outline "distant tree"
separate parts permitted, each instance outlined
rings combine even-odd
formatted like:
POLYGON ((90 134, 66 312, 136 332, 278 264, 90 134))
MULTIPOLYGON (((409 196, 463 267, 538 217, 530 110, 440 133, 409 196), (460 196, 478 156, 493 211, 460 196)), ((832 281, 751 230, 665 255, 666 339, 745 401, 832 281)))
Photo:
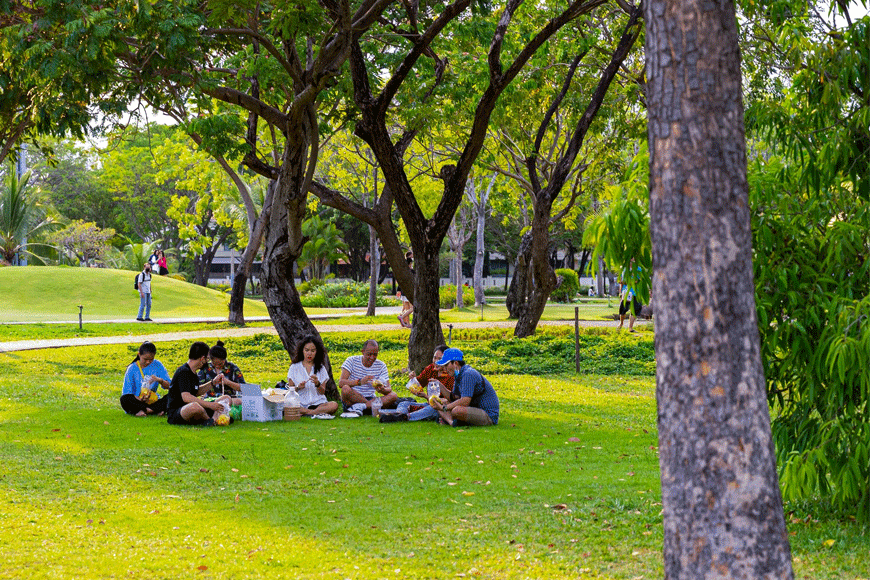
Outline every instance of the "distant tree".
POLYGON ((49 236, 49 240, 57 247, 60 253, 75 260, 78 265, 85 266, 91 266, 102 262, 110 247, 109 241, 115 236, 115 231, 111 228, 102 230, 95 223, 75 220, 63 229, 53 233, 49 236))
POLYGON ((316 214, 303 222, 303 233, 308 239, 298 260, 299 267, 308 268, 312 279, 325 279, 329 271, 329 265, 346 256, 347 245, 342 241, 340 233, 332 220, 325 220, 316 214))

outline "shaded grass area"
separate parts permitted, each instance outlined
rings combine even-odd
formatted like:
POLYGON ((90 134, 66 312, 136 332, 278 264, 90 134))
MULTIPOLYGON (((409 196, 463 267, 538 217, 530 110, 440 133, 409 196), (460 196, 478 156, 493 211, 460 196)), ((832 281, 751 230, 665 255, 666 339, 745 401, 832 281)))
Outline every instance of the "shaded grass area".
MULTIPOLYGON (((528 360, 532 347, 493 334, 454 341, 475 367, 485 369, 502 399, 502 419, 497 428, 449 429, 432 424, 380 424, 371 419, 237 424, 224 429, 174 428, 157 418, 139 419, 123 415, 117 402, 123 368, 132 360, 133 346, 85 347, 0 355, 0 480, 6 492, 0 512, 0 529, 8 549, 0 564, 0 577, 57 578, 107 577, 166 578, 385 577, 408 578, 482 577, 492 578, 660 578, 662 538, 653 380, 648 371, 642 376, 574 374, 560 360, 558 331, 528 342, 552 366, 529 373, 509 372, 503 357, 528 360), (486 344, 492 345, 492 354, 484 359, 486 344)), ((799 578, 865 578, 869 545, 865 527, 818 513, 790 526, 799 578)), ((253 382, 269 386, 284 375, 289 361, 276 336, 227 339, 230 356, 253 382)), ((358 351, 365 333, 324 335, 334 365, 358 351)), ((407 338, 398 332, 380 335, 381 356, 393 370, 404 364, 407 338)), ((642 368, 652 335, 642 332, 640 337, 618 337, 614 343, 630 340, 628 360, 642 368)), ((172 370, 185 359, 189 343, 159 343, 158 357, 172 370)), ((614 358, 608 335, 587 344, 603 359, 614 358)))

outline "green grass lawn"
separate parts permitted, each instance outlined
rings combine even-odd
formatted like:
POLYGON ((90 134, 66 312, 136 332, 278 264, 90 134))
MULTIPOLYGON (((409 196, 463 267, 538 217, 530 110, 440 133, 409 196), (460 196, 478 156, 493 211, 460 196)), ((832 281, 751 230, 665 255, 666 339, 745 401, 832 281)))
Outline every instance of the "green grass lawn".
MULTIPOLYGON (((380 424, 371 419, 234 424, 222 429, 174 428, 158 418, 139 419, 124 415, 117 402, 123 370, 133 357, 133 346, 87 347, 0 354, 0 478, 5 492, 0 511, 0 538, 5 546, 0 578, 455 578, 660 578, 662 533, 650 332, 629 338, 593 332, 583 336, 584 357, 601 372, 572 375, 565 361, 563 337, 546 334, 532 343, 507 338, 454 343, 465 350, 470 363, 485 370, 501 396, 501 423, 495 428, 450 429, 431 424, 380 424), (552 369, 524 357, 543 351, 552 369), (526 363, 526 373, 506 372, 526 363)), ((867 578, 868 531, 855 523, 790 508, 790 528, 798 578, 867 578)), ((276 336, 227 339, 230 359, 239 364, 249 381, 270 385, 285 375, 289 361, 276 336)), ((404 365, 406 335, 395 331, 381 337, 381 357, 394 370, 404 365)), ((363 333, 324 336, 334 365, 358 351, 363 333)), ((158 343, 158 358, 172 369, 186 358, 187 343, 158 343)))
MULTIPOLYGON (((135 272, 108 269, 53 267, 0 267, 0 322, 29 321, 78 320, 79 305, 84 305, 83 320, 114 319, 135 321, 139 305, 139 294, 133 287, 135 272)), ((154 276, 152 282, 152 318, 205 317, 227 317, 229 296, 220 292, 166 277, 154 276)), ((247 300, 244 313, 249 316, 269 316, 265 306, 262 302, 247 300)))

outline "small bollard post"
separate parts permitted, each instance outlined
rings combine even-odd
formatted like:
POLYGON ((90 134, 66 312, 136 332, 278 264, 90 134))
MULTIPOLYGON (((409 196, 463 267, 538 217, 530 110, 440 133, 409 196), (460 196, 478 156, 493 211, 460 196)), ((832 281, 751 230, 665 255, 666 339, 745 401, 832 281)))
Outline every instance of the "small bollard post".
POLYGON ((448 345, 450 345, 452 340, 452 330, 453 326, 452 324, 448 324, 449 331, 448 334, 448 345))
POLYGON ((79 327, 81 331, 82 329, 82 315, 83 305, 80 305, 78 306, 79 310, 79 327))
POLYGON ((575 307, 575 362, 576 372, 579 373, 580 371, 580 356, 579 333, 579 307, 575 307))

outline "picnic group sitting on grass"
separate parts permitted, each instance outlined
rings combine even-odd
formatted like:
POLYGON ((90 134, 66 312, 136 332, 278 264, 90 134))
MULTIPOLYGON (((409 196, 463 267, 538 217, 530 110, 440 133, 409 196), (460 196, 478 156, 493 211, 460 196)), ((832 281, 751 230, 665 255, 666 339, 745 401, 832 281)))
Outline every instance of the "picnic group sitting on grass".
MULTIPOLYGON (((378 359, 379 346, 376 340, 366 340, 360 355, 349 356, 342 365, 338 384, 343 410, 342 417, 353 418, 374 414, 382 422, 435 420, 447 426, 495 426, 499 419, 499 399, 490 382, 478 371, 465 363, 462 350, 441 345, 434 350, 432 362, 417 375, 410 370, 408 387, 412 394, 424 400, 398 396, 391 387, 387 365, 378 359)), ((156 359, 157 348, 151 341, 141 344, 136 357, 126 370, 120 403, 126 413, 141 417, 149 415, 166 416, 168 423, 179 425, 225 425, 241 418, 241 386, 245 381, 240 369, 227 359, 227 350, 219 340, 213 347, 197 341, 191 345, 187 362, 178 367, 171 380, 164 365, 156 359), (162 399, 156 394, 160 386, 169 392, 162 399)), ((325 347, 318 337, 311 335, 300 340, 287 375, 287 397, 297 397, 301 415, 331 419, 339 409, 339 403, 327 399, 326 390, 329 374, 325 364, 325 347)))

